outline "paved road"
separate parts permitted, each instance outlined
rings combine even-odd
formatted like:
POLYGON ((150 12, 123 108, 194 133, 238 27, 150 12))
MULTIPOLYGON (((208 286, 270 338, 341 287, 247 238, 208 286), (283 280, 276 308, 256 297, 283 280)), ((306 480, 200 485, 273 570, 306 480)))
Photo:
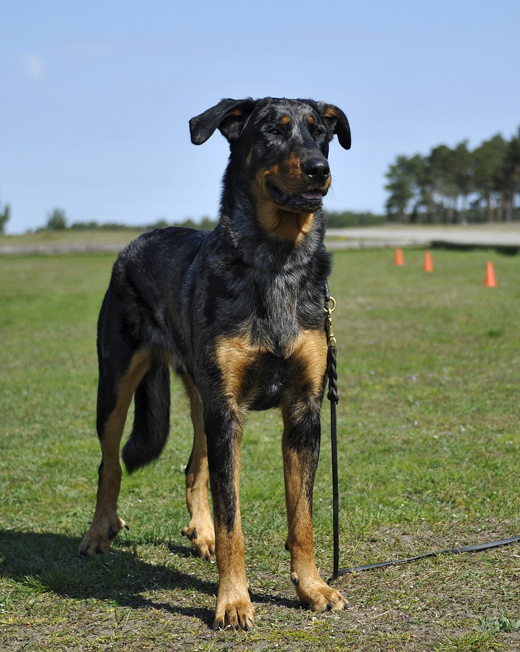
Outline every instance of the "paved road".
POLYGON ((40 244, 14 245, 0 245, 0 255, 17 255, 38 254, 47 255, 85 253, 118 253, 126 246, 126 242, 120 243, 111 243, 107 244, 99 243, 78 243, 54 244, 50 243, 40 244))
MULTIPOLYGON (((359 227, 340 229, 328 229, 327 248, 332 249, 365 248, 407 246, 431 246, 435 241, 465 246, 500 247, 520 247, 520 222, 509 224, 468 226, 451 226, 414 227, 397 225, 376 227, 359 227)), ((128 243, 124 240, 119 243, 87 243, 79 241, 75 243, 50 243, 9 245, 7 236, 3 243, 0 239, 0 255, 44 254, 48 255, 82 253, 117 253, 128 243)))
POLYGON ((442 242, 465 246, 502 247, 520 247, 520 222, 509 225, 504 224, 496 225, 470 226, 466 227, 458 226, 448 227, 444 226, 420 227, 410 227, 398 225, 375 227, 358 227, 343 229, 331 229, 327 230, 327 236, 333 238, 346 238, 346 240, 333 240, 327 243, 330 249, 355 248, 382 246, 429 246, 434 242, 442 242))

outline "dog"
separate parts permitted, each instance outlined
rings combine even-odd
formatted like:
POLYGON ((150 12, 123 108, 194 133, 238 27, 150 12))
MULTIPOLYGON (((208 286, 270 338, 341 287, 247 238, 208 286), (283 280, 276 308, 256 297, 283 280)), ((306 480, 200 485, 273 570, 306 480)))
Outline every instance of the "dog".
POLYGON ((255 620, 245 574, 245 545, 241 529, 239 498, 241 433, 248 411, 280 407, 284 425, 282 445, 288 528, 286 547, 291 556, 291 578, 299 599, 316 611, 346 608, 344 597, 320 578, 313 558, 312 497, 320 444, 320 411, 325 385, 327 342, 324 307, 331 260, 324 247, 325 221, 321 202, 332 184, 327 151, 334 134, 344 149, 351 148, 350 126, 344 112, 336 106, 316 101, 266 98, 246 100, 225 99, 190 121, 191 140, 196 146, 206 142, 218 128, 230 143, 230 157, 223 179, 219 225, 210 233, 178 227, 154 230, 135 239, 118 256, 99 315, 97 344, 99 367, 97 429, 102 451, 96 507, 91 526, 78 549, 86 557, 105 552, 126 523, 116 514, 121 480, 120 445, 127 413, 134 396, 135 412, 132 432, 121 454, 129 473, 159 457, 169 434, 170 392, 170 366, 182 380, 190 400, 195 440, 186 470, 186 496, 190 519, 183 532, 199 555, 217 562, 219 581, 214 627, 249 630, 255 620), (208 504, 208 479, 212 494, 214 521, 208 504))

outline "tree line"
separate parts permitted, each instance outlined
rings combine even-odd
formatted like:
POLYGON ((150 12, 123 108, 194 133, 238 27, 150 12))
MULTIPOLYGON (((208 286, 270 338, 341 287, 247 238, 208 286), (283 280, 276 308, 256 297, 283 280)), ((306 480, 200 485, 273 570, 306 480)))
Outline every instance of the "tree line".
MULTIPOLYGON (((35 230, 35 232, 51 232, 67 230, 74 231, 111 230, 135 230, 146 232, 160 228, 165 228, 171 226, 191 228, 199 230, 213 230, 217 225, 217 221, 207 216, 196 222, 191 217, 179 222, 169 222, 163 218, 151 223, 143 225, 130 225, 122 223, 114 223, 110 222, 102 223, 95 221, 69 223, 65 210, 60 208, 56 208, 48 213, 46 225, 35 230)), ((342 212, 324 211, 328 227, 335 228, 353 226, 368 226, 386 223, 386 216, 367 212, 344 211, 342 212)))
POLYGON ((443 144, 431 149, 428 155, 416 154, 410 157, 402 154, 397 156, 385 175, 388 181, 385 187, 389 194, 386 204, 387 215, 390 220, 411 223, 495 222, 511 221, 520 218, 520 210, 517 204, 520 193, 520 126, 518 132, 508 141, 498 134, 471 150, 466 139, 452 148, 443 144))
POLYGON ((50 232, 67 230, 76 231, 110 230, 135 230, 144 232, 148 232, 160 228, 166 228, 170 226, 193 228, 200 230, 213 230, 218 223, 205 215, 199 222, 195 222, 191 217, 181 222, 174 222, 170 223, 163 218, 151 223, 140 225, 130 225, 122 223, 112 222, 100 223, 96 221, 80 222, 75 222, 69 223, 65 210, 60 208, 56 208, 47 215, 47 221, 46 226, 38 228, 35 232, 40 232, 45 231, 50 232))

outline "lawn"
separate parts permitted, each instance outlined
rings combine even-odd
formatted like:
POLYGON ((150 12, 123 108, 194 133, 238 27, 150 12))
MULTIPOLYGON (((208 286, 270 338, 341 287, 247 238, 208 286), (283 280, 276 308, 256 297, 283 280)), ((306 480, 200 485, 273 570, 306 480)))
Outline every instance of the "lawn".
MULTIPOLYGON (((96 382, 95 325, 114 255, 0 257, 0 628, 0 650, 274 650, 459 651, 520 649, 520 544, 480 553, 430 558, 414 564, 343 576, 333 584, 349 598, 350 610, 317 615, 298 605, 289 577, 289 555, 284 549, 286 527, 280 442, 281 416, 275 411, 251 414, 243 437, 242 508, 248 579, 257 615, 252 632, 210 631, 218 581, 216 566, 194 557, 180 531, 188 522, 184 498, 184 470, 191 448, 188 404, 178 383, 173 384, 172 433, 161 460, 123 480, 119 512, 132 529, 118 537, 110 554, 91 560, 77 558, 76 550, 93 514, 100 451, 94 429, 96 382)), ((520 257, 486 252, 433 251, 434 273, 422 272, 423 250, 405 250, 405 267, 394 267, 392 250, 337 251, 330 287, 339 305, 333 320, 339 351, 340 568, 513 536, 520 533, 518 396, 520 388, 520 257), (483 288, 485 261, 494 261, 499 287, 483 288)), ((326 579, 332 568, 332 503, 328 409, 325 404, 322 452, 314 496, 315 547, 319 569, 326 579)))

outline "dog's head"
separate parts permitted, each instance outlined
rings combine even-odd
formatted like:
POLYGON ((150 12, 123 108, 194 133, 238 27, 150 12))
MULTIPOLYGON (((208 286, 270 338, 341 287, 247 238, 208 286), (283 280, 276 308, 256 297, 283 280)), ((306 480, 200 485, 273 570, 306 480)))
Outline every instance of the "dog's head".
POLYGON ((321 208, 323 196, 327 194, 331 181, 329 164, 327 160, 329 143, 336 134, 343 149, 350 149, 351 137, 349 123, 343 111, 334 105, 308 100, 295 100, 267 98, 258 100, 247 99, 241 100, 224 99, 218 104, 190 121, 191 138, 194 144, 203 144, 218 128, 229 142, 231 149, 231 163, 234 174, 240 177, 241 183, 249 183, 251 192, 255 196, 260 219, 269 231, 284 222, 280 213, 293 213, 304 216, 311 216, 321 208))

